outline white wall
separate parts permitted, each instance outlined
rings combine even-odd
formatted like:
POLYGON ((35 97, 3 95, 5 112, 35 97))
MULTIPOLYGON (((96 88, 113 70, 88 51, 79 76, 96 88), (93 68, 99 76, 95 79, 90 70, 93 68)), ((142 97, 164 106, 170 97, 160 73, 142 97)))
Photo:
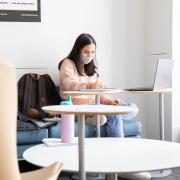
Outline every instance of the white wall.
MULTIPOLYGON (((144 41, 145 43, 144 30, 145 26, 144 25, 144 0, 138 0, 134 1, 128 0, 130 1, 126 1, 125 18, 126 16, 125 23, 125 40, 124 44, 125 50, 124 65, 123 70, 124 68, 124 78, 123 76, 124 81, 124 85, 121 85, 126 88, 131 87, 135 87, 144 84, 144 49, 144 41)), ((146 111, 145 106, 145 100, 143 96, 131 93, 125 93, 125 97, 128 101, 136 103, 139 108, 139 113, 137 117, 137 119, 141 121, 142 123, 142 137, 145 137, 146 123, 145 115, 146 111)), ((121 66, 121 64, 118 65, 121 66)))
MULTIPOLYGON (((71 0, 48 0, 44 1, 41 1, 42 21, 41 23, 5 22, 0 22, 0 37, 1 41, 0 46, 0 57, 13 63, 17 67, 48 67, 48 71, 52 76, 57 85, 58 83, 58 73, 57 66, 60 60, 67 56, 70 51, 77 36, 81 33, 86 32, 92 34, 97 41, 97 57, 101 75, 104 82, 111 87, 120 87, 120 88, 136 86, 144 83, 145 79, 144 72, 144 54, 145 36, 144 31, 145 27, 144 10, 146 0, 75 0, 77 1, 71 0)), ((120 97, 125 98, 129 101, 133 101, 139 106, 140 110, 138 118, 143 124, 143 138, 145 135, 145 127, 146 123, 145 118, 146 111, 145 106, 145 96, 138 96, 126 93, 122 93, 120 97)))
MULTIPOLYGON (((112 16, 111 24, 112 28, 112 43, 110 47, 112 52, 111 56, 108 60, 110 64, 111 70, 110 72, 104 71, 105 74, 112 77, 111 81, 109 82, 109 86, 115 87, 126 88, 135 86, 144 82, 143 70, 144 58, 144 0, 134 0, 136 1, 128 0, 113 0, 112 3, 112 10, 111 8, 112 16)), ((138 115, 137 119, 142 122, 142 137, 145 137, 145 111, 144 107, 145 105, 144 101, 144 97, 138 96, 128 93, 121 93, 119 96, 127 101, 136 103, 140 109, 140 113, 138 115)))
MULTIPOLYGON (((151 0, 149 1, 145 1, 145 59, 144 68, 145 84, 153 84, 156 66, 159 58, 171 58, 172 40, 172 0, 151 0), (166 53, 162 55, 151 55, 154 54, 159 54, 166 53)), ((160 135, 159 128, 159 99, 158 95, 149 95, 149 94, 145 96, 146 98, 146 137, 149 138, 159 139, 160 135)), ((172 119, 171 104, 171 95, 167 94, 165 96, 165 140, 171 140, 171 123, 172 119)))
POLYGON ((180 142, 180 115, 179 111, 180 103, 180 85, 179 81, 180 73, 180 49, 179 51, 180 43, 180 21, 179 23, 180 11, 179 9, 180 5, 180 1, 178 0, 174 0, 173 3, 173 48, 172 50, 173 54, 173 58, 175 61, 175 63, 173 75, 173 85, 172 104, 172 140, 178 142, 180 142))
MULTIPOLYGON (((101 0, 97 1, 93 0, 89 1, 79 0, 74 1, 72 0, 54 0, 53 2, 51 0, 41 1, 42 19, 41 23, 29 23, 18 22, 14 23, 10 22, 0 22, 0 37, 1 41, 0 48, 0 57, 12 62, 15 66, 22 67, 26 66, 31 67, 48 67, 50 73, 58 84, 58 73, 57 66, 59 61, 63 58, 67 56, 71 49, 76 38, 80 33, 87 32, 91 33, 96 38, 98 45, 98 55, 99 63, 103 65, 103 69, 109 69, 109 60, 112 55, 112 50, 111 46, 112 42, 111 38, 112 34, 112 26, 111 22, 112 18, 111 7, 111 2, 101 0), (88 12, 92 11, 92 13, 88 12)), ((105 74, 108 83, 110 81, 110 77, 105 74)))

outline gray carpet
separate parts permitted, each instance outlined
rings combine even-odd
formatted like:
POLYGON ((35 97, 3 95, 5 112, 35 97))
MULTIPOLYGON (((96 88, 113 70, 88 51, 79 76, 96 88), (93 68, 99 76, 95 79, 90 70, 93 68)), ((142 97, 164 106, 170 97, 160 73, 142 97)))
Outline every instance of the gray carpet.
MULTIPOLYGON (((151 178, 154 180, 180 180, 180 168, 177 168, 172 170, 172 174, 169 175, 169 176, 161 178, 151 178)), ((72 180, 71 176, 72 174, 65 173, 61 173, 61 174, 58 180, 72 180)), ((127 179, 118 178, 118 180, 125 180, 127 179)))
POLYGON ((161 178, 156 178, 153 180, 180 180, 180 168, 176 168, 172 170, 172 174, 169 175, 169 176, 161 178))
MULTIPOLYGON (((162 178, 153 178, 153 180, 180 180, 180 168, 176 168, 172 170, 172 174, 169 175, 169 176, 162 178)), ((38 169, 38 167, 31 164, 23 160, 24 161, 19 161, 19 164, 20 172, 25 172, 34 170, 38 169)), ((72 174, 73 173, 68 173, 62 172, 60 175, 59 179, 62 180, 68 180, 73 179, 71 178, 72 174)), ((126 179, 119 178, 119 180, 124 180, 126 179)))

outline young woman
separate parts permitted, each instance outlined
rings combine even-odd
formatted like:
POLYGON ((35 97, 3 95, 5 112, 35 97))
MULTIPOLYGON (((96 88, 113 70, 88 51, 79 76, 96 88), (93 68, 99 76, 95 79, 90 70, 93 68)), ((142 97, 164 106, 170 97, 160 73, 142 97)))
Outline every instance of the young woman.
MULTIPOLYGON (((81 34, 76 40, 74 45, 69 55, 64 59, 60 62, 58 67, 60 74, 60 94, 63 99, 65 99, 68 97, 61 95, 61 90, 79 90, 85 88, 90 89, 99 88, 103 88, 104 84, 99 81, 99 76, 97 72, 97 68, 95 63, 96 61, 96 42, 94 38, 89 34, 81 34)), ((124 137, 123 124, 123 120, 129 120, 134 118, 137 114, 137 112, 133 113, 130 113, 126 115, 115 115, 106 117, 101 115, 101 125, 107 122, 106 127, 107 135, 111 137, 124 137)), ((105 95, 100 98, 102 104, 117 105, 123 105, 136 107, 138 109, 136 105, 131 103, 125 103, 120 99, 115 99, 105 95)), ((79 96, 72 98, 74 104, 91 104, 95 103, 95 96, 90 95, 86 96, 79 96)), ((143 172, 141 173, 125 173, 121 175, 121 177, 131 179, 150 179, 151 177, 150 173, 143 172)), ((86 122, 96 125, 96 117, 92 117, 87 120, 86 118, 86 122)))
MULTIPOLYGON (((63 100, 64 99, 68 98, 61 94, 61 90, 73 90, 88 89, 103 88, 104 84, 99 81, 99 76, 97 72, 96 61, 96 42, 94 38, 89 34, 81 34, 76 40, 74 45, 69 55, 64 59, 60 62, 58 68, 60 73, 60 94, 63 100)), ((128 120, 134 118, 137 114, 137 112, 133 113, 130 113, 126 115, 116 115, 105 117, 107 116, 101 116, 101 126, 107 122, 106 128, 107 135, 111 137, 124 137, 123 126, 123 120, 128 120)), ((136 105, 131 103, 125 103, 120 99, 110 97, 106 95, 102 95, 100 99, 101 104, 116 105, 123 105, 136 107, 136 105)), ((84 96, 77 96, 72 98, 73 104, 91 104, 95 103, 95 95, 86 95, 84 96)), ((92 117, 88 119, 85 121, 94 125, 96 124, 95 117, 92 117)))

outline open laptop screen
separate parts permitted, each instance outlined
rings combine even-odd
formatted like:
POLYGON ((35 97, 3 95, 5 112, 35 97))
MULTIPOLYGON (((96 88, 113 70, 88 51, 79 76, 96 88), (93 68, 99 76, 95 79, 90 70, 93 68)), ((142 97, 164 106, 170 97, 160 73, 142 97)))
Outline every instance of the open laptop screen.
POLYGON ((138 87, 126 89, 124 90, 131 91, 152 91, 152 90, 171 88, 172 86, 172 73, 174 61, 171 59, 159 59, 157 64, 156 71, 154 79, 154 82, 152 86, 150 87, 138 87))
POLYGON ((154 84, 154 89, 162 89, 171 88, 172 86, 172 73, 174 61, 171 59, 159 59, 157 68, 156 73, 154 84))

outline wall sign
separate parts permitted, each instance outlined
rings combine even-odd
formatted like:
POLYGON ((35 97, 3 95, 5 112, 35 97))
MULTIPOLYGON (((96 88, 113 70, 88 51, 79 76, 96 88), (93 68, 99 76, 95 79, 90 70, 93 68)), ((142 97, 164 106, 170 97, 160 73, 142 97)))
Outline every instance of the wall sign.
POLYGON ((0 21, 8 21, 25 22, 39 22, 41 21, 40 4, 40 0, 0 0, 0 21))

